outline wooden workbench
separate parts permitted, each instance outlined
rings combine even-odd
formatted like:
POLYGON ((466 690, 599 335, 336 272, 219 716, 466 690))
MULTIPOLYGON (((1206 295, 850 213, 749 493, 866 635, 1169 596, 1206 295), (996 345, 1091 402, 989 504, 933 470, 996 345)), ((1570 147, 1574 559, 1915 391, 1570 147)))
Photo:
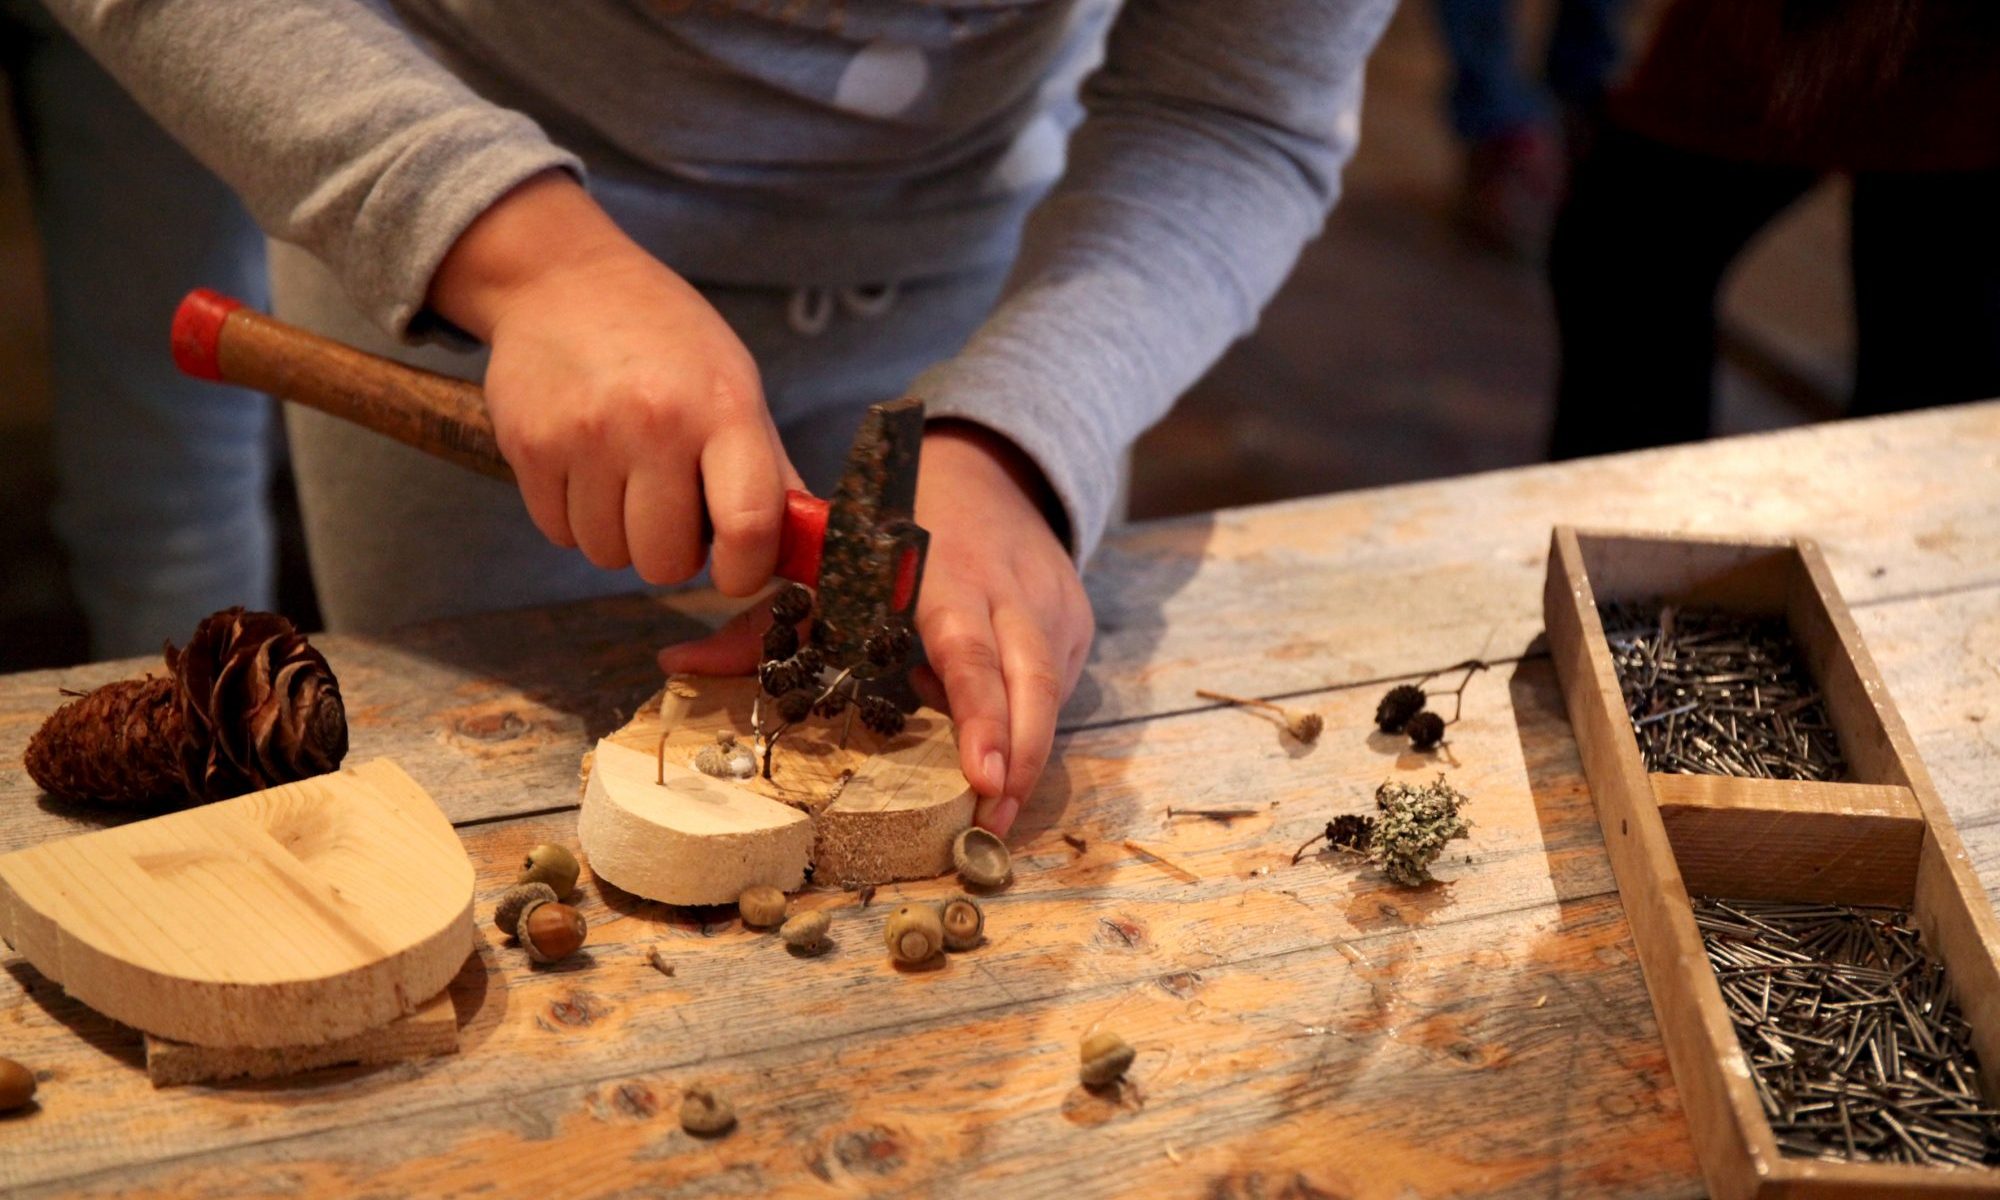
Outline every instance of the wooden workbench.
MULTIPOLYGON (((182 1197, 274 1191, 312 1195, 924 1193, 993 1196, 1693 1195, 1701 1185, 1550 666, 1538 643, 1545 548, 1553 522, 1816 536, 1990 890, 2000 883, 2000 403, 1601 460, 1343 495, 1139 526, 1110 540, 1089 577, 1100 629, 1091 668, 1065 712, 1055 764, 1016 828, 1017 882, 989 905, 989 945, 928 973, 898 973, 881 952, 880 921, 897 896, 940 897, 947 882, 886 888, 865 911, 853 893, 812 892, 806 902, 833 908, 835 951, 801 962, 719 910, 670 910, 588 882, 589 951, 558 968, 533 970, 483 922, 528 845, 575 838, 578 756, 657 684, 652 647, 722 614, 716 598, 626 599, 454 621, 387 636, 317 638, 344 681, 356 761, 389 754, 427 786, 458 826, 479 873, 483 945, 452 989, 465 1033, 459 1056, 395 1067, 328 1071, 282 1083, 154 1091, 135 1034, 85 1010, 16 958, 0 981, 0 1051, 41 1071, 40 1111, 0 1122, 0 1191, 182 1197), (1404 892, 1366 868, 1289 856, 1335 812, 1364 810, 1381 779, 1442 770, 1473 797, 1474 834, 1428 889, 1404 892), (1383 682, 1477 656, 1495 663, 1465 693, 1465 715, 1439 759, 1409 753, 1369 725, 1383 682), (1293 699, 1328 718, 1318 746, 1286 749, 1269 723, 1194 700, 1196 685, 1293 699), (1078 1037, 1101 1024, 1140 1047, 1132 1088, 1108 1100, 1076 1086, 1078 1037), (743 1122, 726 1140, 694 1141, 675 1121, 679 1086, 701 1076, 734 1093, 743 1122), (1167 816, 1168 806, 1258 809, 1229 823, 1167 816), (1154 845, 1200 877, 1191 883, 1120 843, 1154 845), (677 969, 669 979, 644 961, 655 945, 677 969)), ((29 733, 61 696, 129 672, 117 663, 0 678, 0 850, 99 821, 41 798, 17 765, 29 733)))

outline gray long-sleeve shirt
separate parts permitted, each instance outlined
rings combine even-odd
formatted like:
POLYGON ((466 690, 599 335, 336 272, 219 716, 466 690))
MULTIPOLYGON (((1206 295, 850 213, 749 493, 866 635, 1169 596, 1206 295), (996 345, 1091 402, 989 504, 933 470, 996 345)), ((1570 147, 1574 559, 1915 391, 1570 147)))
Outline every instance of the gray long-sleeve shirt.
POLYGON ((888 283, 1016 261, 1001 304, 961 353, 917 382, 932 415, 972 419, 1011 438, 1042 468, 1067 512, 1077 555, 1086 559, 1110 516, 1118 457, 1253 320, 1329 210, 1357 134, 1363 65, 1395 0, 1129 0, 1114 13, 1108 0, 47 0, 53 11, 157 117, 241 195, 268 232, 325 260, 369 316, 409 337, 436 266, 467 224, 516 184, 552 166, 577 172, 626 231, 695 282, 790 286, 888 283))

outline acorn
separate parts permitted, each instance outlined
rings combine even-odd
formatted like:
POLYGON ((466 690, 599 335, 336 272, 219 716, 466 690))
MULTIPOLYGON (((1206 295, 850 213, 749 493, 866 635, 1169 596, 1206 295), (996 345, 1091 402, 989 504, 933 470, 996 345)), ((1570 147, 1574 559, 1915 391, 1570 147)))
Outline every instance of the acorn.
POLYGON ((900 964, 915 965, 927 962, 940 953, 944 943, 944 932, 939 911, 934 905, 920 903, 901 906, 889 917, 885 927, 885 941, 893 960, 900 964))
POLYGON ((34 1073, 21 1064, 11 1059, 0 1058, 0 1112, 10 1112, 26 1106, 33 1098, 37 1089, 37 1081, 34 1073))
POLYGON ((954 865, 962 880, 975 887, 996 888, 1006 884, 1011 873, 1011 858, 1005 842, 997 835, 976 825, 964 830, 953 843, 952 851, 954 865))
POLYGON ((684 1091, 680 1111, 680 1121, 684 1130, 693 1135, 706 1137, 724 1134, 737 1123, 733 1105, 727 1097, 703 1081, 688 1085, 684 1091))
POLYGON ((787 917, 788 901, 784 893, 774 886, 758 884, 747 888, 740 894, 738 902, 739 913, 746 924, 754 927, 765 928, 780 925, 787 917))
POLYGON ((531 903, 523 909, 517 927, 517 937, 533 962, 552 963, 567 958, 581 948, 587 936, 587 921, 577 909, 561 902, 542 901, 531 903))
POLYGON ((1085 1086, 1095 1088, 1109 1086, 1120 1080, 1135 1059, 1136 1051, 1118 1035, 1108 1031, 1100 1031, 1087 1037, 1081 1042, 1079 1078, 1085 1086))
POLYGON ((984 915, 981 906, 971 897, 961 894, 950 899, 944 904, 941 914, 944 944, 947 950, 962 951, 975 948, 983 938, 984 915))
POLYGON ((1411 717, 1405 727, 1412 746, 1418 750, 1431 750, 1442 741, 1446 726, 1444 719, 1436 713, 1424 710, 1411 717))
POLYGON ((1375 716, 1376 724, 1381 731, 1387 733, 1402 732, 1411 718, 1424 709, 1427 699, 1426 695, 1421 688, 1407 683, 1391 688, 1379 701, 1375 716))
POLYGON ((494 914, 494 924, 506 938, 515 936, 521 914, 530 903, 556 902, 559 898, 552 886, 542 882, 531 882, 516 885, 503 895, 497 904, 494 914))
POLYGON ((540 882, 554 890, 556 900, 567 902, 574 894, 580 873, 578 860, 570 850, 560 844, 544 843, 533 848, 526 856, 516 883, 521 884, 540 882))
POLYGON ((829 914, 822 910, 799 913, 785 921, 779 932, 782 939, 789 948, 803 955, 816 955, 824 951, 828 944, 826 937, 831 923, 829 914))

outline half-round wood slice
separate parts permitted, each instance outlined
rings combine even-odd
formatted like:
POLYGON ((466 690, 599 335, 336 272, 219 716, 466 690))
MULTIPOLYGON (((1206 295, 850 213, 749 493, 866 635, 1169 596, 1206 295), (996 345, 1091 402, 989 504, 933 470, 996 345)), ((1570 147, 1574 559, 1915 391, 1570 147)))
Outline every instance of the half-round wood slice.
POLYGON ((333 1041, 412 1013, 443 990, 474 948, 473 869, 451 825, 424 791, 391 761, 380 761, 218 803, 59 840, 0 856, 0 936, 73 997, 108 1016, 157 1036, 209 1047, 283 1047, 333 1041))
POLYGON ((953 724, 943 714, 921 707, 895 738, 883 739, 858 723, 814 718, 791 729, 774 748, 772 779, 717 780, 690 769, 695 757, 725 730, 746 746, 754 744, 752 709, 759 693, 755 679, 676 676, 672 681, 671 720, 663 720, 659 695, 604 741, 585 763, 586 785, 578 835, 595 874, 636 895, 675 904, 732 904, 745 887, 762 882, 791 892, 801 886, 809 862, 817 880, 855 886, 935 876, 951 870, 951 842, 971 823, 975 799, 958 770, 953 724))

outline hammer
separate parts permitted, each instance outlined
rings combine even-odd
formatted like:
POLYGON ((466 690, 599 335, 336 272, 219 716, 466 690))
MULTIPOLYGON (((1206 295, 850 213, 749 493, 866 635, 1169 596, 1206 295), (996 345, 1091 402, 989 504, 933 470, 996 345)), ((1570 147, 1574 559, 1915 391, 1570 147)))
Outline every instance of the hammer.
MULTIPOLYGON (((319 336, 245 306, 240 301, 208 289, 191 291, 178 306, 171 325, 172 354, 178 369, 193 377, 248 387, 347 420, 443 460, 504 482, 515 483, 514 474, 500 452, 480 387, 474 383, 404 365, 319 336)), ((818 586, 831 503, 795 489, 787 491, 776 575, 810 586, 818 586)), ((913 600, 922 556, 901 566, 907 578, 896 588, 890 611, 903 612, 913 600)), ((864 423, 863 437, 880 422, 864 423)))

